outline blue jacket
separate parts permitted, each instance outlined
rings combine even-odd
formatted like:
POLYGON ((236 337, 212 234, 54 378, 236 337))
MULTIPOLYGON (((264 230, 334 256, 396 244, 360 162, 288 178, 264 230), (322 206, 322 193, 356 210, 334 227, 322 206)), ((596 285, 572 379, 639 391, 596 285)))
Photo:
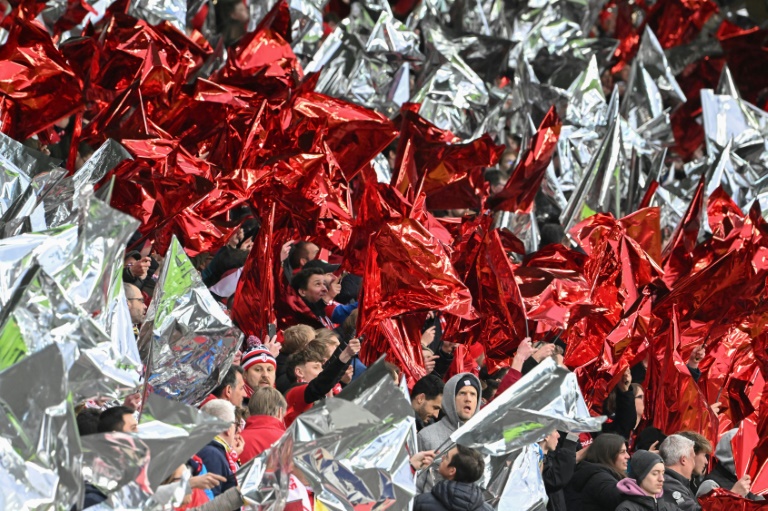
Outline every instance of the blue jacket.
POLYGON ((201 458, 208 472, 220 475, 227 478, 227 481, 211 489, 214 496, 217 496, 229 489, 238 485, 234 474, 230 468, 229 463, 225 449, 219 442, 213 440, 199 451, 197 455, 201 458))

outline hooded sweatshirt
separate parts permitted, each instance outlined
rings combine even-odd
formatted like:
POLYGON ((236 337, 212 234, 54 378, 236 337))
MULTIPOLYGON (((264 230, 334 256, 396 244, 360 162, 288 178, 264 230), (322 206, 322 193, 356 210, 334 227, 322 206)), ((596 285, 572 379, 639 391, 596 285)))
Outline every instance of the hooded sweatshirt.
MULTIPOLYGON (((696 496, 699 497, 705 495, 715 488, 720 487, 730 491, 738 480, 735 469, 735 465, 731 442, 739 428, 734 428, 723 434, 718 442, 715 452, 715 456, 717 459, 717 464, 710 474, 705 477, 698 490, 696 496)), ((746 497, 751 500, 764 500, 764 497, 756 495, 752 493, 748 493, 746 497)))
POLYGON ((633 478, 624 478, 617 485, 618 490, 625 495, 625 499, 616 509, 616 511, 677 511, 677 507, 672 504, 658 500, 663 496, 663 491, 654 496, 648 496, 633 478))
MULTIPOLYGON (((457 387, 462 380, 468 379, 478 391, 478 401, 473 416, 480 409, 480 391, 481 387, 480 380, 471 373, 461 373, 451 378, 445 385, 443 395, 443 411, 445 415, 441 420, 420 430, 417 438, 420 451, 429 450, 436 450, 448 441, 451 434, 464 423, 459 420, 455 399, 457 387)), ((434 485, 443 480, 437 470, 437 464, 433 464, 431 468, 420 472, 417 482, 417 487, 420 492, 429 492, 434 485)))
MULTIPOLYGON (((463 422, 459 420, 456 408, 456 403, 455 399, 457 386, 459 382, 465 379, 471 380, 476 389, 482 389, 480 381, 477 377, 470 373, 461 373, 453 377, 446 383, 443 393, 443 403, 442 407, 445 415, 441 420, 436 423, 426 427, 418 433, 418 444, 420 450, 432 450, 437 449, 443 445, 451 435, 463 422)), ((479 403, 480 395, 478 395, 478 405, 476 406, 475 413, 480 409, 479 403)))

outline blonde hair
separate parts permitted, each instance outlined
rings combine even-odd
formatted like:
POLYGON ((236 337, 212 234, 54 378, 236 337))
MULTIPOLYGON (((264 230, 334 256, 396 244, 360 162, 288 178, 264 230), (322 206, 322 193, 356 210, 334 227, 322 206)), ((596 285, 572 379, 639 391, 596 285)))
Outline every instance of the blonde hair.
POLYGON ((280 392, 271 387, 259 387, 253 394, 249 400, 248 408, 251 416, 262 415, 274 417, 278 416, 280 411, 285 412, 287 408, 287 402, 280 392))
POLYGON ((283 342, 281 352, 286 355, 290 355, 299 351, 305 347, 309 342, 315 338, 315 331, 312 327, 302 324, 289 327, 283 331, 283 342))

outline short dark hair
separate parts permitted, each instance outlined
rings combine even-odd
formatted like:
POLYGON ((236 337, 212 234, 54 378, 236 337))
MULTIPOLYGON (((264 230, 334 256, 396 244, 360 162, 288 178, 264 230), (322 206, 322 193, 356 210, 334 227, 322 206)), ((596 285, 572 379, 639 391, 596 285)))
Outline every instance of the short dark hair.
POLYGON ((484 459, 480 453, 473 449, 459 445, 455 446, 458 450, 453 456, 448 466, 452 467, 456 470, 455 475, 453 480, 457 482, 466 483, 473 483, 480 479, 483 475, 485 467, 484 459))
POLYGON ((99 433, 112 432, 120 432, 124 426, 125 422, 123 418, 126 415, 131 415, 136 411, 132 408, 123 406, 117 406, 104 410, 99 416, 98 426, 97 429, 99 433))
POLYGON ((413 399, 420 394, 424 394, 427 400, 433 400, 444 393, 444 384, 443 380, 433 374, 428 374, 417 381, 413 387, 410 394, 412 399, 413 399))
POLYGON ((585 457, 585 460, 594 463, 600 464, 612 471, 620 480, 627 475, 621 473, 615 469, 615 461, 620 452, 626 445, 627 441, 620 435, 609 433, 602 433, 593 440, 585 457))
POLYGON ((707 438, 700 434, 696 432, 692 431, 683 431, 676 434, 686 438, 694 442, 694 451, 697 455, 701 453, 710 454, 713 452, 712 445, 707 438))
POLYGON ((79 435, 82 436, 98 433, 98 428, 101 411, 95 408, 85 408, 77 414, 76 419, 79 435))
POLYGON ((232 365, 221 382, 211 393, 213 395, 218 398, 220 398, 227 386, 235 387, 237 380, 237 373, 244 376, 244 372, 241 367, 236 365, 232 365))
POLYGON ((308 269, 303 269, 293 276, 291 280, 291 287, 297 292, 301 289, 306 290, 310 279, 314 275, 325 275, 325 271, 319 268, 306 268, 308 269))
POLYGON ((309 251, 307 247, 309 243, 305 241, 300 241, 293 245, 289 253, 289 263, 292 269, 299 269, 302 267, 301 260, 304 258, 309 259, 309 251))
POLYGON ((291 383, 295 383, 297 381, 295 371, 296 367, 311 362, 318 362, 324 364, 326 356, 325 349, 310 344, 288 357, 286 373, 288 378, 291 383))

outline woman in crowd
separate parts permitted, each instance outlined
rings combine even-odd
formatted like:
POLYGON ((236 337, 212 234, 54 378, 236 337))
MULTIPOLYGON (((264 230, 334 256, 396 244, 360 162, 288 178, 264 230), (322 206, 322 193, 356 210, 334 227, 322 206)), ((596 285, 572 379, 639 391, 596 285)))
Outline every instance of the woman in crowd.
POLYGON ((625 477, 630 456, 627 451, 626 440, 621 436, 610 433, 605 433, 597 437, 592 443, 583 461, 577 465, 574 475, 566 489, 567 511, 604 511, 616 509, 625 499, 625 495, 621 493, 617 487, 617 483, 625 477))

